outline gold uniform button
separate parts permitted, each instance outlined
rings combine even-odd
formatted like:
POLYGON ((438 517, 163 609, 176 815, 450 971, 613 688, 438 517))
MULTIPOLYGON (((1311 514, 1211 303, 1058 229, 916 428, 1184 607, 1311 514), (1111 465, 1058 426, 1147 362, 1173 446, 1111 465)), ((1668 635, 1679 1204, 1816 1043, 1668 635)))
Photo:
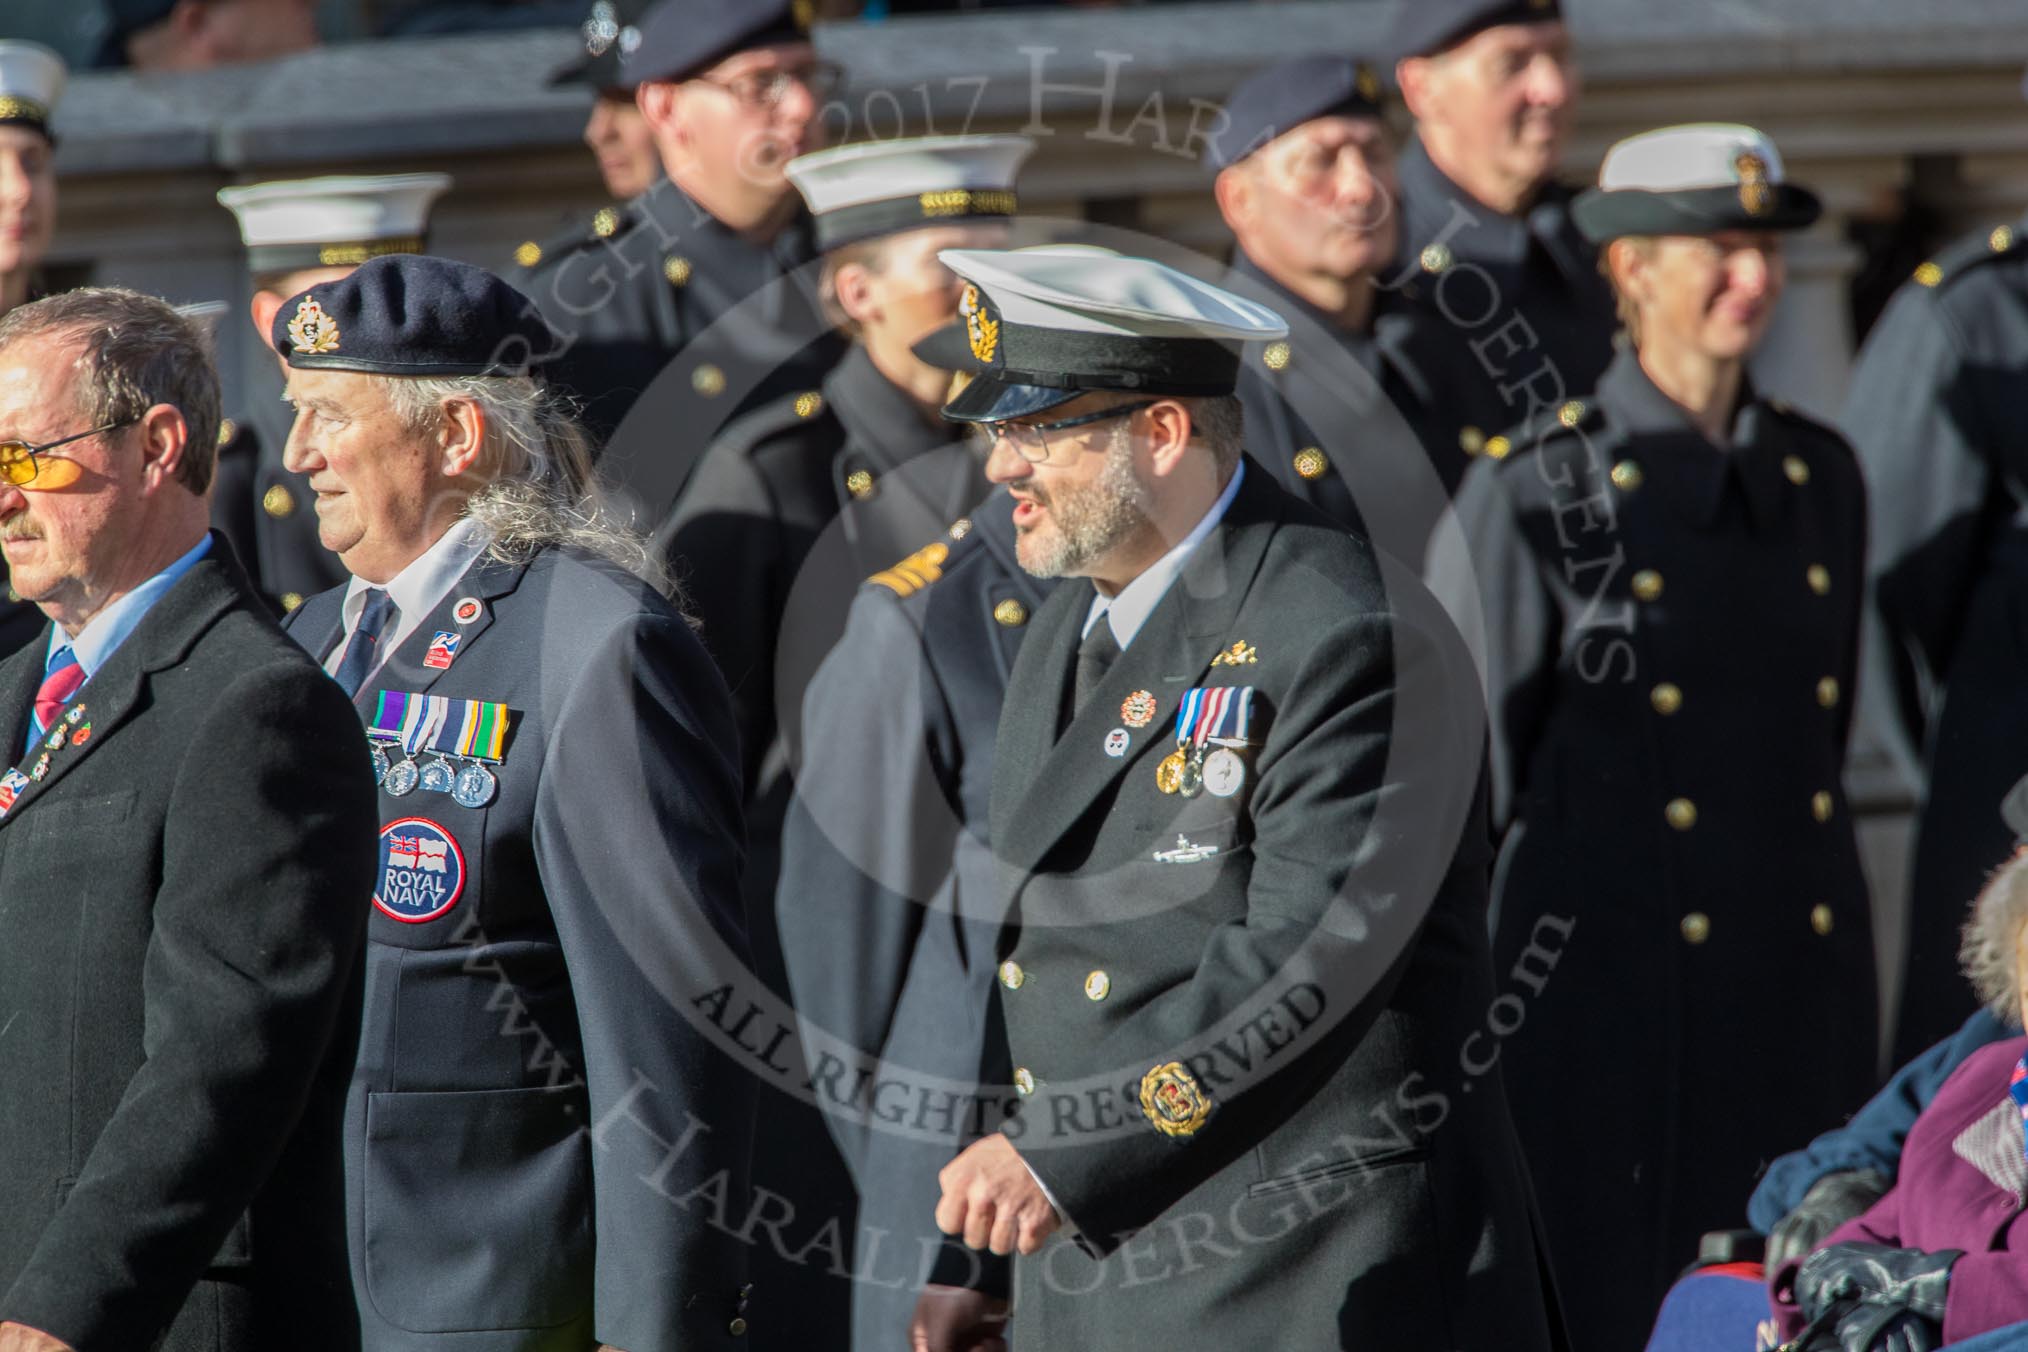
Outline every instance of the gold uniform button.
POLYGON ((1486 438, 1482 431, 1475 426, 1467 425, 1460 430, 1459 443, 1462 450, 1468 455, 1476 456, 1484 450, 1486 445, 1486 438))
POLYGON ((744 1336, 748 1330, 748 1322, 742 1317, 735 1317, 728 1325, 728 1332, 731 1336, 738 1337, 744 1336))
POLYGON ((1420 252, 1419 263, 1425 272, 1433 274, 1441 273, 1450 267, 1454 260, 1454 255, 1447 245, 1440 242, 1428 245, 1420 252))
POLYGON ((1816 687, 1816 698, 1821 707, 1828 709, 1836 707, 1839 701, 1840 693, 1839 682, 1833 677, 1827 676, 1820 679, 1816 687))
POLYGON ((1681 708, 1683 701, 1683 694, 1679 686, 1669 682, 1661 682, 1651 689, 1651 703, 1658 713, 1665 716, 1673 715, 1681 708))
POLYGON ((287 517, 292 514, 296 506, 293 496, 285 485, 277 483, 269 487, 265 492, 262 499, 263 510, 270 516, 278 519, 287 517))
POLYGON ((1031 1072, 1026 1067, 1016 1068, 1013 1074, 1013 1083, 1018 1093, 1024 1096, 1032 1095, 1035 1088, 1035 1080, 1031 1072))
POLYGON ((23 598, 16 588, 10 584, 6 590, 6 597, 8 602, 16 604, 22 602, 23 598))
POLYGON ((619 214, 614 208, 606 207, 598 210, 593 217, 592 228, 595 235, 600 238, 609 238, 617 231, 619 224, 619 214))
POLYGON ((1575 428, 1584 417, 1586 408, 1581 400, 1569 400, 1558 409, 1558 420, 1565 428, 1575 428))
POLYGON ((688 260, 679 256, 666 257, 663 267, 665 278, 670 284, 680 287, 686 285, 692 274, 692 266, 688 260))
POLYGON ((513 256, 515 263, 523 268, 532 268, 542 262, 543 250, 537 242, 531 240, 522 242, 514 251, 513 256))
POLYGON ((1104 970, 1094 970, 1088 974, 1084 984, 1084 990, 1088 999, 1094 1002, 1102 1001, 1109 995, 1111 987, 1109 975, 1104 970))
POLYGON ((1262 356, 1263 363, 1271 370, 1280 371, 1288 365, 1291 355, 1291 348, 1287 341, 1278 340, 1269 344, 1263 351, 1262 356))
POLYGON ((1001 601, 994 607, 993 614, 995 621, 1004 627, 1018 627, 1026 623, 1030 614, 1024 603, 1017 599, 1009 598, 1001 601))
POLYGON ((793 407, 797 416, 806 419, 814 416, 823 409, 824 403, 822 395, 816 392, 806 392, 796 397, 793 407))
POLYGON ((1811 473, 1808 464, 1799 456, 1789 455, 1784 457, 1782 464, 1784 473, 1791 482, 1799 487, 1805 485, 1810 481, 1811 473))
POLYGON ((966 537, 972 529, 972 521, 968 518, 960 518, 949 527, 948 536, 953 541, 959 541, 966 537))
POLYGON ((282 594, 281 601, 285 613, 292 613, 302 605, 305 599, 301 593, 292 592, 282 594))
POLYGON ((1661 573, 1651 569, 1644 569, 1635 573, 1631 581, 1632 590, 1635 597, 1644 602, 1652 602, 1660 598, 1665 587, 1661 573))
POLYGON ((875 483, 874 476, 868 471, 862 469, 853 471, 846 477, 846 486, 849 493, 855 500, 864 500, 873 495, 875 483))
POLYGON ((1820 903, 1813 908, 1810 915, 1810 923, 1813 930, 1818 936, 1827 936, 1832 932, 1834 925, 1834 915, 1831 907, 1820 903))
POLYGON ((1631 460, 1624 460, 1617 463, 1613 468, 1610 475, 1612 483, 1623 492, 1632 492, 1640 488, 1644 481, 1644 474, 1638 463, 1631 460))
POLYGON ((694 390, 706 397, 714 397, 723 392, 726 384, 725 374, 718 366, 707 363, 699 366, 693 372, 691 378, 694 390))
POLYGON ((1671 800, 1665 807, 1665 817, 1669 824, 1679 831, 1688 831, 1697 823, 1697 810, 1693 802, 1686 798, 1679 797, 1671 800))
POLYGON ((1808 585, 1813 592, 1820 596, 1828 595, 1831 588, 1831 577, 1828 569, 1820 564, 1811 564, 1806 571, 1806 578, 1808 585))
POLYGON ((219 427, 217 440, 220 446, 224 446, 230 443, 237 434, 238 428, 234 420, 227 418, 222 420, 219 427))
POLYGON ((1484 446, 1484 454, 1490 458, 1497 460, 1503 459, 1511 450, 1511 441, 1503 435, 1495 435, 1487 440, 1484 446))
POLYGON ((1834 799, 1829 791, 1820 790, 1813 794, 1811 800, 1811 811, 1815 820, 1820 823, 1828 822, 1832 817, 1834 809, 1834 799))
POLYGON ((1693 945, 1701 945, 1709 938, 1711 923, 1709 917, 1701 912, 1693 912, 1684 916, 1680 923, 1681 932, 1685 941, 1693 945))
POLYGON ((1993 252, 2000 253, 2007 251, 2012 245, 2014 238, 2013 232, 2009 226, 2003 225, 1994 229, 1989 236, 1989 243, 1993 252))
POLYGON ((1914 270, 1913 279, 1920 285, 1927 288, 1934 288, 1943 278, 1942 268, 1932 261, 1925 261, 1914 270))
POLYGON ((1298 475, 1306 481, 1313 481, 1323 476, 1328 468, 1328 460, 1319 448, 1313 446, 1302 449, 1293 458, 1293 467, 1298 475))
POLYGON ((1017 990, 1025 983, 1025 972, 1018 962, 1009 960, 1002 963, 999 969, 999 977, 1002 984, 1009 990, 1017 990))

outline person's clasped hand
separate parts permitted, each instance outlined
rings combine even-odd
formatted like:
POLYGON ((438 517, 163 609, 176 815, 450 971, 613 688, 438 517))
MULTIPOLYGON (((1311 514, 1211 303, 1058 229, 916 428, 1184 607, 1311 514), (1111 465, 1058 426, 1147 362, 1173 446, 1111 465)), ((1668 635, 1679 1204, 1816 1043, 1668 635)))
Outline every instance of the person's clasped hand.
POLYGON ((1963 1251, 1903 1249, 1849 1241, 1816 1251, 1803 1264, 1794 1282, 1795 1299, 1806 1317, 1815 1322, 1828 1316, 1835 1319, 1836 1345, 1844 1352, 1931 1352, 1942 1344, 1941 1334, 1951 1266, 1963 1251))

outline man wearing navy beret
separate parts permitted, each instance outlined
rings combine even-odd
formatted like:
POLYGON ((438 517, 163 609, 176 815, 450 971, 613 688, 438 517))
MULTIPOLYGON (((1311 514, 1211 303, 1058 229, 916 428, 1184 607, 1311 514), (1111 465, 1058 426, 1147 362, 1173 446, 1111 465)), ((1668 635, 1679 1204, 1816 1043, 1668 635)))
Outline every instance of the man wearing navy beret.
POLYGON ((1400 159, 1402 250, 1388 281, 1471 344, 1469 381, 1460 446, 1468 455, 1500 454, 1498 434, 1593 388, 1610 358, 1617 321, 1610 291, 1597 269, 1597 249, 1574 227, 1569 210, 1574 191, 1555 178, 1576 113, 1580 77, 1559 0, 1433 0, 1400 8, 1392 37, 1399 88, 1416 122, 1416 138, 1400 159))
POLYGON ((603 1346, 633 1352, 740 1346, 747 1324, 744 1246, 712 1228, 743 1216, 755 1079, 712 1043, 693 1005, 745 967, 737 894, 741 833, 736 749, 725 687, 681 612, 631 570, 646 567, 641 541, 609 525, 588 493, 587 442, 526 369, 548 338, 528 299, 484 270, 425 255, 385 256, 289 300, 273 321, 297 415, 285 458, 313 489, 320 535, 352 577, 293 612, 290 630, 352 697, 375 750, 381 830, 368 925, 365 1020, 346 1113, 352 1279, 368 1347, 492 1352, 603 1346))

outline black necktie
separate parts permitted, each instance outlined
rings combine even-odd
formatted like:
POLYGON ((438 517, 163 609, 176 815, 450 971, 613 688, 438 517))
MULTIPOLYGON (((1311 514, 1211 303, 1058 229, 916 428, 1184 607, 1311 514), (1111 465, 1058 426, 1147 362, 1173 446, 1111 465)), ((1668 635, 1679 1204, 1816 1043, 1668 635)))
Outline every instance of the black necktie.
POLYGON ((1103 613, 1078 648, 1073 691, 1073 718, 1082 711, 1122 651, 1114 635, 1109 619, 1103 613))
POLYGON ((373 588, 366 591, 366 600, 358 622, 334 677, 348 696, 355 696, 369 673, 377 665, 380 639, 395 610, 385 589, 373 588))

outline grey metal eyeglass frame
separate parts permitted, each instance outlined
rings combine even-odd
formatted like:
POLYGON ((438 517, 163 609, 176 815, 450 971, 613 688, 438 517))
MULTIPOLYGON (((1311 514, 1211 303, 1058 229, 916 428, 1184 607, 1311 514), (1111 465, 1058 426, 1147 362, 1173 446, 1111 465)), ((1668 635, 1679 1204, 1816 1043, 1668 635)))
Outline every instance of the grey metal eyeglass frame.
POLYGON ((695 77, 696 82, 710 85, 730 94, 743 105, 759 109, 771 109, 779 105, 792 84, 801 83, 821 106, 844 85, 845 69, 836 63, 827 61, 814 61, 807 66, 752 73, 729 81, 695 77))
POLYGON ((981 425, 994 442, 1004 439, 1030 464, 1046 463, 1050 456, 1045 433, 1065 431, 1131 415, 1162 402, 1158 399, 1144 399, 1049 423, 1034 423, 996 422, 981 425))
POLYGON ((32 444, 17 440, 0 441, 0 481, 18 487, 25 487, 33 483, 40 473, 39 455, 52 449, 130 426, 140 419, 129 418, 41 444, 32 444), (28 470, 27 476, 21 478, 17 472, 25 460, 28 470))

